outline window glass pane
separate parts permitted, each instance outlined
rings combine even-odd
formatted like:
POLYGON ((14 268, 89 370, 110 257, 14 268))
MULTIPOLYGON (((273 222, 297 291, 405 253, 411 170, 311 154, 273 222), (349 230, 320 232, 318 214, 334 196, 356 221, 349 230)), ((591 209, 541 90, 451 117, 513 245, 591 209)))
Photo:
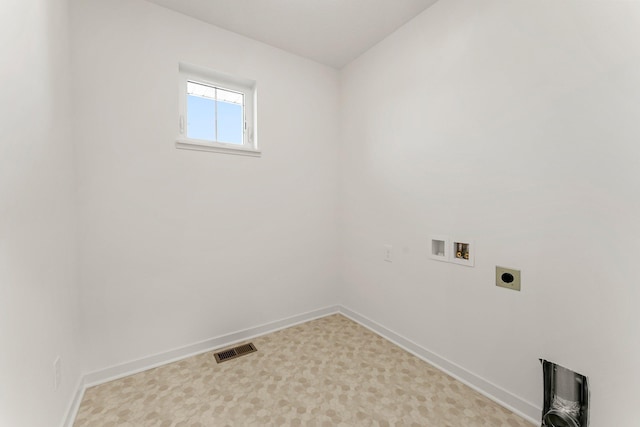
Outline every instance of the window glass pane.
POLYGON ((187 138, 243 145, 244 107, 244 94, 192 81, 187 81, 187 138))
MULTIPOLYGON (((218 109, 218 141, 228 143, 239 144, 243 144, 243 108, 242 104, 218 101, 217 105, 218 109)), ((219 92, 223 92, 221 89, 219 92)))
POLYGON ((216 141, 215 116, 216 100, 192 95, 187 95, 187 137, 190 138, 203 140, 216 141))

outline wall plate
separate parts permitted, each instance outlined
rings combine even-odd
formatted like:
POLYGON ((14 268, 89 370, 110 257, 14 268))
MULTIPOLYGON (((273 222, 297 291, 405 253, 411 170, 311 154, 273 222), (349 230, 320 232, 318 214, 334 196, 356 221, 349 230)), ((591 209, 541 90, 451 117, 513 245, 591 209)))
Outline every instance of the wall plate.
POLYGON ((520 270, 510 269, 504 267, 496 266, 496 286, 518 291, 522 290, 521 289, 521 274, 520 270))

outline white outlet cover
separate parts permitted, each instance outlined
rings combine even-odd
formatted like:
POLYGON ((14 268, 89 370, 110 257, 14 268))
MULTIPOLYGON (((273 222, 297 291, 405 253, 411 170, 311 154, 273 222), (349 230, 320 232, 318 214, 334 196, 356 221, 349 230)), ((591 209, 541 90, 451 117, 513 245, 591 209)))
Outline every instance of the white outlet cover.
POLYGON ((54 390, 56 390, 59 388, 61 380, 61 360, 59 356, 55 359, 55 360, 53 364, 54 372, 54 390))
POLYGON ((388 262, 392 262, 393 260, 393 249, 392 245, 390 245, 386 244, 385 246, 384 244, 384 261, 388 262))

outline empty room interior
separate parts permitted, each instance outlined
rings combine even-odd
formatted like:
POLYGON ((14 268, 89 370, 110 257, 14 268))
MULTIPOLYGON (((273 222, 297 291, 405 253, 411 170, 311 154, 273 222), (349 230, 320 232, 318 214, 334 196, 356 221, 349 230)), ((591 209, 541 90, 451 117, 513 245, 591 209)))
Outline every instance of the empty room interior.
POLYGON ((0 6, 0 130, 0 423, 2 427, 296 425, 631 427, 640 425, 640 289, 637 270, 640 257, 640 2, 621 0, 187 0, 5 0, 0 6), (249 348, 258 350, 217 362, 215 351, 249 348))

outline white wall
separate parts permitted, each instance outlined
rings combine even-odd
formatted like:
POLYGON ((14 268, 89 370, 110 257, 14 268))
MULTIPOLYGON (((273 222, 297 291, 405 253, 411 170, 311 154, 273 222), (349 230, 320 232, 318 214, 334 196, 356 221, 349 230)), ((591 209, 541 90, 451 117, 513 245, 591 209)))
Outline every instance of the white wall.
POLYGON ((73 2, 74 127, 78 153, 82 242, 82 290, 83 324, 87 346, 86 371, 91 371, 337 303, 337 266, 336 245, 338 73, 334 70, 140 0, 79 0, 73 2), (178 63, 182 61, 258 81, 258 142, 264 156, 254 158, 176 149, 178 97, 178 63))
POLYGON ((61 423, 80 376, 78 357, 78 306, 75 197, 73 151, 69 128, 69 59, 67 14, 68 6, 66 0, 7 0, 0 4, 0 82, 0 128, 2 132, 0 143, 0 344, 0 426, 50 427, 61 423), (62 380, 59 390, 55 391, 53 363, 57 356, 61 356, 62 380))
POLYGON ((637 271, 640 231, 640 3, 627 2, 581 1, 510 1, 442 0, 343 70, 341 75, 343 138, 341 194, 341 227, 343 248, 344 304, 540 408, 542 397, 540 357, 555 361, 591 377, 593 425, 636 426, 640 351, 637 271), (477 242, 476 266, 472 268, 429 260, 427 238, 432 233, 470 237, 477 242), (497 264, 522 270, 522 291, 518 293, 494 286, 494 268, 497 264), (383 262, 382 244, 394 244, 395 262, 383 262))
POLYGON ((633 425, 639 393, 629 381, 640 378, 636 270, 640 224, 639 164, 640 108, 640 4, 628 2, 443 0, 346 68, 339 77, 336 71, 138 0, 72 0, 72 67, 68 63, 67 1, 4 1, 0 15, 1 86, 0 91, 0 282, 0 425, 48 427, 62 419, 80 374, 338 302, 378 322, 538 407, 541 403, 541 372, 537 357, 549 358, 591 377, 593 425, 633 425), (174 149, 178 61, 190 62, 258 80, 261 159, 174 149), (468 236, 477 241, 476 267, 470 268, 428 260, 427 236, 432 233, 468 236), (77 144, 81 238, 82 319, 78 319, 73 139, 77 144), (523 269, 523 290, 518 293, 494 287, 494 265, 523 269), (53 391, 53 360, 62 356, 62 387, 53 391), (78 323, 83 325, 87 361, 78 359, 78 323), (382 244, 394 244, 394 263, 382 262, 382 244), (74 108, 68 106, 72 68, 74 108), (338 182, 335 160, 339 155, 343 174, 338 182), (336 210, 339 214, 341 239, 336 235, 336 210), (343 289, 335 287, 341 273, 343 289))

